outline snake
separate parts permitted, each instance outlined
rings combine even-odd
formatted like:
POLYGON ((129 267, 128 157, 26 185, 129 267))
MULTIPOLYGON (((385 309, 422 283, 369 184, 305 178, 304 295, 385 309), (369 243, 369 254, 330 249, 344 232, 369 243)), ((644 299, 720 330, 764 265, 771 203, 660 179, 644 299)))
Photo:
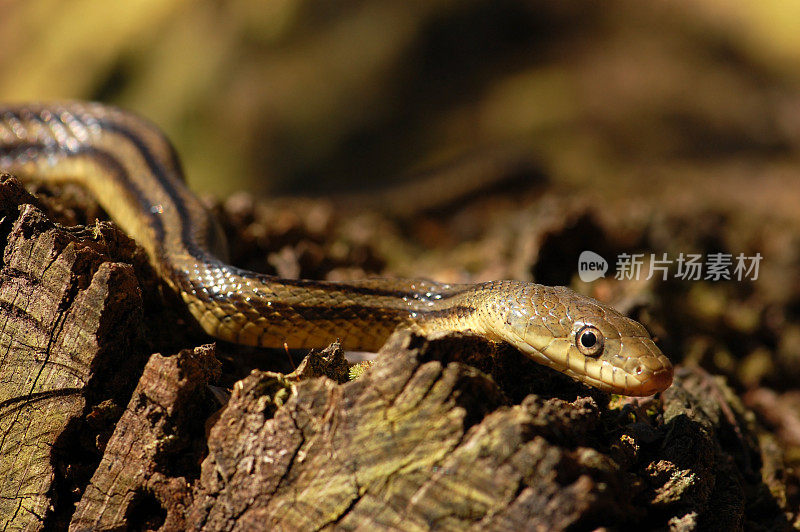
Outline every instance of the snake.
POLYGON ((396 330, 407 329, 422 335, 451 331, 481 336, 491 341, 511 344, 532 360, 606 392, 631 396, 648 396, 665 390, 672 384, 673 368, 644 326, 607 305, 566 288, 512 280, 505 280, 468 284, 450 284, 421 279, 372 278, 343 282, 284 278, 245 270, 227 263, 227 246, 219 224, 186 184, 176 150, 157 126, 134 113, 101 103, 71 101, 58 103, 0 104, 0 171, 48 182, 75 182, 87 189, 116 224, 144 249, 155 271, 180 298, 205 333, 224 341, 260 347, 320 348, 338 340, 343 349, 376 352, 396 330))

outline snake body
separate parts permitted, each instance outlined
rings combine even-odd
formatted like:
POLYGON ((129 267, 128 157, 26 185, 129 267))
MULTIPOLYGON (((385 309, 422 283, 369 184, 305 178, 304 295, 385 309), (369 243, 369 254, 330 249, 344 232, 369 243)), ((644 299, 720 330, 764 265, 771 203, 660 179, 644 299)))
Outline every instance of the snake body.
POLYGON ((178 160, 170 143, 154 125, 128 112, 100 104, 71 102, 51 104, 0 105, 0 171, 56 182, 73 181, 87 187, 113 219, 145 249, 155 270, 183 300, 204 331, 226 341, 269 347, 323 347, 338 339, 345 349, 375 351, 398 328, 407 328, 424 334, 442 330, 469 331, 495 341, 509 342, 533 359, 592 386, 624 395, 651 395, 670 386, 673 372, 670 362, 655 345, 643 326, 609 307, 565 288, 513 281, 499 281, 476 284, 444 284, 421 280, 372 279, 354 282, 331 282, 285 279, 240 269, 225 263, 225 244, 216 222, 185 184, 178 160))

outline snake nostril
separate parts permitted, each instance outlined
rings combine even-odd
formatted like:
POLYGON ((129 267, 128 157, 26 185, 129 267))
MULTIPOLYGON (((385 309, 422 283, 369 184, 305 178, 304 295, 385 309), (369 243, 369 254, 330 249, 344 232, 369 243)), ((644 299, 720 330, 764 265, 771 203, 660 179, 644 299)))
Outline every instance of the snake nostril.
POLYGON ((643 373, 644 369, 643 365, 639 364, 634 368, 634 372, 636 375, 640 375, 643 373))

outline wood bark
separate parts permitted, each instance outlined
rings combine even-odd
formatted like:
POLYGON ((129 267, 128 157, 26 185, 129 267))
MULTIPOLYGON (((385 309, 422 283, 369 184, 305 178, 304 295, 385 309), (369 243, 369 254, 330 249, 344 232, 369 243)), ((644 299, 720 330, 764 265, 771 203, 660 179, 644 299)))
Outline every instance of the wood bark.
MULTIPOLYGON (((188 457, 192 458, 203 452, 204 418, 196 415, 198 405, 212 400, 205 385, 219 377, 220 363, 216 360, 213 345, 180 352, 172 358, 154 354, 146 365, 128 406, 120 418, 107 445, 102 459, 81 497, 70 523, 70 530, 164 527, 175 531, 185 528, 184 516, 191 500, 188 480, 169 466, 188 457), (168 503, 162 509, 160 500, 168 503)), ((196 465, 188 464, 187 470, 195 469, 196 465)))
POLYGON ((37 529, 59 513, 57 507, 70 508, 67 477, 80 478, 82 463, 73 453, 95 453, 84 448, 81 431, 89 411, 88 397, 102 395, 108 389, 129 378, 126 346, 141 322, 141 296, 132 266, 113 260, 112 244, 104 240, 103 231, 81 238, 54 226, 15 180, 4 178, 0 184, 0 230, 5 244, 2 256, 0 295, 0 525, 4 529, 37 529), (106 375, 112 365, 121 372, 102 383, 95 380, 99 374, 106 375))

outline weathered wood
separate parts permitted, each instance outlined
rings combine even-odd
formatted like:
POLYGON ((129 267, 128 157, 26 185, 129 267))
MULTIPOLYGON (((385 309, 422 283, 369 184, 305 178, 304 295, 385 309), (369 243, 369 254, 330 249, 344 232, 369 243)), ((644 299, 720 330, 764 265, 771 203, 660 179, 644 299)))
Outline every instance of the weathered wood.
POLYGON ((80 239, 56 227, 48 220, 15 180, 3 178, 0 184, 0 226, 4 243, 0 291, 0 526, 4 529, 37 529, 51 519, 56 505, 71 506, 70 500, 59 500, 63 487, 57 486, 58 467, 79 465, 65 453, 82 418, 98 367, 116 364, 124 370, 125 345, 135 335, 141 319, 141 298, 132 266, 111 260, 101 240, 80 239))
POLYGON ((171 356, 151 355, 148 343, 191 346, 179 321, 164 321, 160 288, 133 243, 109 224, 100 223, 90 230, 68 230, 54 226, 15 181, 0 181, 0 241, 4 244, 0 296, 0 523, 8 529, 191 528, 210 530, 277 529, 576 529, 642 527, 682 530, 755 528, 782 529, 796 522, 781 451, 723 381, 700 370, 679 370, 673 387, 656 399, 612 398, 531 362, 517 351, 466 336, 421 337, 399 332, 383 347, 374 365, 355 381, 346 382, 346 363, 338 346, 308 357, 292 375, 255 371, 235 384, 228 404, 219 413, 206 384, 234 383, 233 374, 220 373, 212 347, 196 348, 171 356))
POLYGON ((185 457, 200 455, 199 445, 204 447, 204 423, 208 405, 213 403, 206 384, 219 378, 220 364, 216 359, 213 345, 180 352, 172 358, 154 354, 145 368, 129 404, 106 447, 103 458, 91 479, 77 507, 70 524, 70 530, 122 529, 129 525, 139 528, 156 528, 163 526, 170 531, 184 529, 184 513, 190 502, 190 485, 174 464, 182 464, 185 457), (164 513, 152 510, 162 507, 164 513))
POLYGON ((405 333, 395 335, 383 349, 375 365, 358 380, 341 386, 321 377, 291 386, 285 379, 257 372, 238 383, 226 409, 209 435, 209 456, 204 462, 188 524, 204 530, 363 528, 372 530, 485 529, 503 530, 587 528, 625 523, 686 529, 740 529, 762 511, 776 528, 789 525, 767 494, 768 490, 758 471, 759 457, 772 449, 758 444, 752 419, 728 387, 700 371, 684 371, 661 401, 622 399, 613 409, 586 396, 569 401, 532 395, 513 405, 491 377, 454 359, 469 351, 487 351, 481 342, 455 339, 427 340, 405 333), (461 348, 461 355, 446 355, 455 344, 461 348))

